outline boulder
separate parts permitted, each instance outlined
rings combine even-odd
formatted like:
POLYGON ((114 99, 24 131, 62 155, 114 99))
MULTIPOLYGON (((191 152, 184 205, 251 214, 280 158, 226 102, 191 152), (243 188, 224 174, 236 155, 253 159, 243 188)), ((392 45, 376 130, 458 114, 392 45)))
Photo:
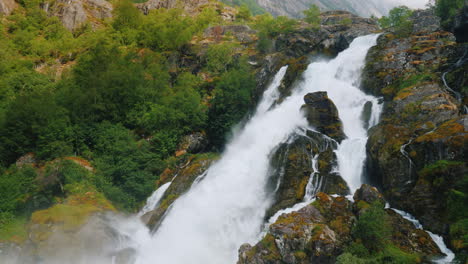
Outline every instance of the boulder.
POLYGON ((362 201, 367 202, 365 203, 371 204, 375 202, 378 202, 382 204, 382 207, 385 203, 385 201, 383 195, 379 192, 377 188, 367 184, 363 184, 355 193, 353 197, 353 198, 355 202, 362 201))
POLYGON ((202 132, 197 132, 183 137, 179 145, 178 150, 175 156, 179 156, 188 153, 195 154, 199 153, 203 151, 207 148, 208 144, 208 140, 206 134, 202 132))
POLYGON ((342 123, 339 117, 338 110, 332 101, 328 97, 327 92, 316 92, 305 95, 304 99, 305 103, 301 109, 305 114, 310 126, 311 126, 318 131, 330 137, 339 142, 346 138, 343 129, 342 123))
POLYGON ((36 155, 33 153, 28 153, 24 155, 17 159, 16 163, 15 163, 18 168, 21 168, 25 166, 34 166, 37 162, 36 155))
POLYGON ((0 15, 9 15, 16 9, 18 5, 15 1, 16 0, 4 0, 0 1, 0 15))

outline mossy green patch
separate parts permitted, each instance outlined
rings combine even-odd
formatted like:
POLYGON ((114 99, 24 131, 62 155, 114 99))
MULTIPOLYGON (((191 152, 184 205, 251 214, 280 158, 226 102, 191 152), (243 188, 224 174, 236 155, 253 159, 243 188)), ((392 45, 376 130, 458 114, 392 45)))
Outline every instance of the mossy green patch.
POLYGON ((10 216, 12 217, 3 217, 0 220, 0 242, 11 242, 19 244, 23 243, 27 239, 27 235, 26 226, 27 221, 26 217, 22 216, 16 217, 10 216))

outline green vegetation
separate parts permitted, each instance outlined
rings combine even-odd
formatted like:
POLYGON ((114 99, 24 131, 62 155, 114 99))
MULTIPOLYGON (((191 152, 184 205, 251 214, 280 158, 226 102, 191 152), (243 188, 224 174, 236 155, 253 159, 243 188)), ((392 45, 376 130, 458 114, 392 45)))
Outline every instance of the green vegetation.
MULTIPOLYGON (((204 47, 192 45, 190 41, 202 38, 205 28, 223 23, 217 9, 206 7, 196 16, 186 16, 181 8, 152 10, 145 16, 131 3, 140 1, 116 1, 112 19, 101 23, 97 27, 86 24, 72 32, 65 29, 58 18, 48 16, 39 6, 39 1, 22 1, 19 8, 11 15, 0 20, 0 194, 0 240, 11 238, 10 234, 18 231, 35 211, 56 208, 43 213, 51 217, 57 212, 78 210, 93 211, 96 200, 108 199, 119 209, 135 211, 153 191, 159 176, 171 161, 182 137, 196 131, 206 131, 213 151, 221 149, 233 126, 240 122, 250 109, 255 82, 249 65, 238 43, 226 41, 204 47), (96 194, 93 204, 75 208, 69 203, 70 197, 85 196, 88 191, 96 194), (14 161, 28 153, 34 153, 34 163, 16 166, 14 161), (201 48, 205 48, 205 56, 197 57, 201 48)), ((253 21, 252 15, 264 12, 252 5, 254 1, 236 1, 240 6, 238 20, 253 21)), ((269 34, 278 34, 291 27, 293 20, 268 18, 282 28, 270 27, 269 34)))
POLYGON ((412 10, 405 6, 399 6, 401 7, 396 7, 391 10, 388 17, 385 16, 379 19, 379 23, 382 28, 391 30, 399 37, 406 37, 410 35, 413 29, 413 22, 409 19, 412 14, 412 10))
POLYGON ((342 264, 359 263, 363 264, 380 263, 416 263, 420 262, 419 256, 415 254, 409 254, 392 244, 391 239, 392 228, 387 219, 387 215, 382 204, 378 202, 376 202, 365 208, 361 214, 357 222, 353 228, 352 233, 354 241, 346 248, 344 253, 337 258, 337 263, 342 264))
POLYGON ((438 16, 442 19, 442 25, 447 26, 452 23, 453 18, 464 5, 466 1, 462 0, 435 0, 435 11, 438 16))
POLYGON ((303 11, 303 12, 305 16, 304 20, 308 23, 316 27, 318 27, 320 24, 320 11, 319 7, 315 5, 311 5, 311 7, 307 10, 303 11))

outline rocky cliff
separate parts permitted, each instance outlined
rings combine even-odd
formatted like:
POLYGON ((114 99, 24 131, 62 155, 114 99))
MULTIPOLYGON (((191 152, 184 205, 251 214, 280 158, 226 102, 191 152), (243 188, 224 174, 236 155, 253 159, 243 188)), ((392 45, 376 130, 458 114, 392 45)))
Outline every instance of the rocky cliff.
POLYGON ((94 25, 98 25, 105 19, 111 17, 113 8, 112 4, 105 0, 58 0, 56 1, 46 1, 41 4, 42 8, 51 16, 59 17, 65 27, 70 30, 74 30, 88 22, 94 25))
POLYGON ((18 5, 14 0, 2 0, 0 3, 0 14, 7 15, 11 14, 13 11, 18 5))
MULTIPOLYGON (((454 223, 464 218, 449 212, 456 206, 454 192, 466 192, 466 148, 468 125, 466 111, 466 74, 467 65, 465 59, 466 47, 456 43, 453 34, 442 30, 438 20, 430 11, 416 11, 413 16, 414 27, 410 36, 399 38, 392 34, 381 35, 376 46, 371 49, 368 55, 363 77, 363 88, 370 93, 383 96, 385 104, 380 124, 371 129, 369 142, 367 146, 370 180, 381 187, 385 196, 393 206, 408 211, 420 219, 424 226, 437 233, 443 234, 453 242, 459 239, 459 234, 453 233, 454 223)), ((451 245, 460 250, 465 247, 456 242, 451 245)))

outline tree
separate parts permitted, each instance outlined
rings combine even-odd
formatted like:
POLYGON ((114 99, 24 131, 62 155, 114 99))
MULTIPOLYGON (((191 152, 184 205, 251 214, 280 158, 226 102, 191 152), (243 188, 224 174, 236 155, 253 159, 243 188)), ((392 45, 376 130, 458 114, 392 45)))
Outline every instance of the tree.
POLYGON ((236 17, 237 19, 246 21, 249 20, 252 15, 252 14, 249 8, 246 4, 244 4, 239 7, 237 16, 236 17))
POLYGON ((238 69, 234 69, 223 74, 221 81, 216 86, 214 93, 214 98, 211 103, 211 106, 208 113, 208 117, 207 132, 213 145, 217 147, 221 147, 233 126, 240 122, 248 111, 251 104, 251 93, 255 86, 255 80, 245 67, 238 69))
POLYGON ((412 12, 408 7, 404 6, 400 6, 392 9, 389 13, 389 17, 382 17, 379 21, 380 26, 385 29, 389 29, 393 31, 397 36, 402 37, 406 37, 412 32, 413 28, 413 23, 410 19, 412 12))
POLYGON ((114 15, 115 19, 113 20, 112 25, 115 29, 120 30, 127 28, 136 28, 140 26, 142 21, 142 15, 140 11, 128 0, 119 0, 114 9, 114 15))
POLYGON ((442 19, 442 23, 446 26, 451 23, 451 22, 453 18, 461 8, 463 8, 465 0, 436 0, 435 3, 435 11, 438 16, 442 19))
POLYGON ((311 7, 303 12, 305 16, 305 21, 310 24, 314 26, 319 26, 320 24, 320 10, 318 6, 316 5, 311 5, 311 7))

